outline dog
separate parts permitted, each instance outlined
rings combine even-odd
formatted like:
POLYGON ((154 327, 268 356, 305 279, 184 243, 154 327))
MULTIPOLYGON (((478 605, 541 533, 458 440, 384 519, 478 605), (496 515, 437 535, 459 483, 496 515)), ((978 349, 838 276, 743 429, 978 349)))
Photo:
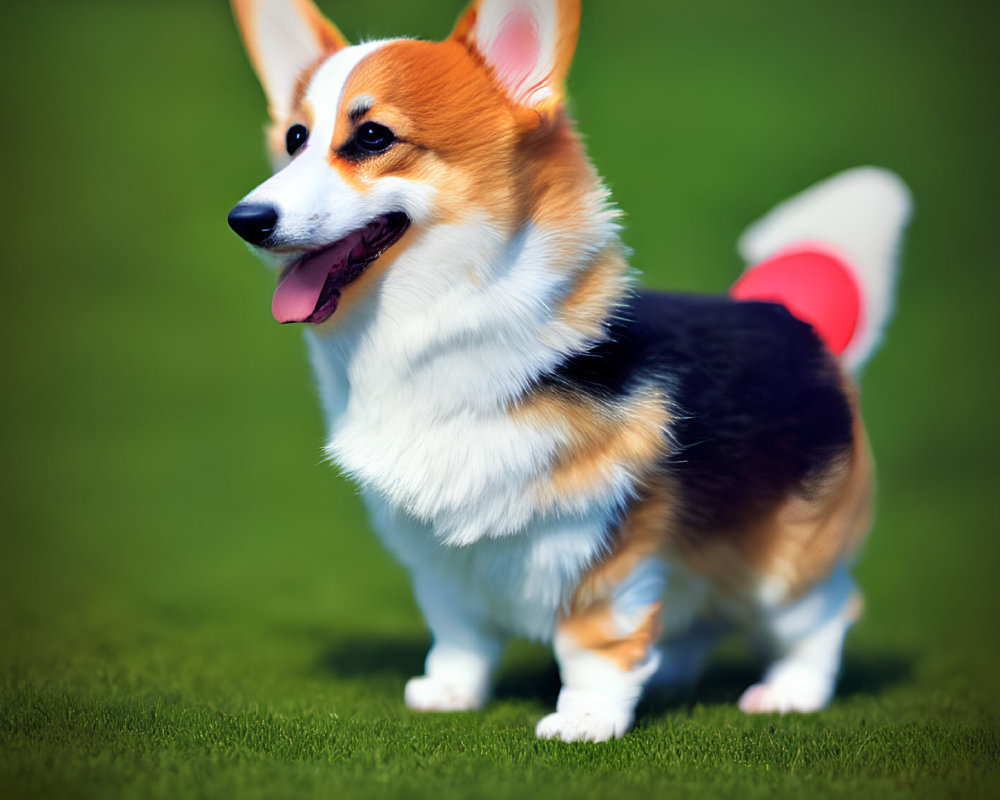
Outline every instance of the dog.
POLYGON ((766 670, 738 701, 744 712, 813 712, 833 697, 845 634, 861 610, 849 567, 870 526, 872 465, 853 377, 875 348, 890 313, 897 253, 910 208, 909 191, 895 174, 873 167, 849 170, 782 204, 749 229, 739 246, 749 268, 728 297, 665 294, 637 289, 620 236, 620 220, 566 113, 563 90, 580 27, 580 0, 474 0, 444 42, 393 39, 353 45, 307 0, 234 0, 235 17, 269 105, 268 145, 275 173, 233 207, 228 223, 258 254, 281 269, 271 307, 278 322, 302 324, 329 431, 324 453, 357 483, 380 540, 411 573, 414 593, 434 639, 422 674, 405 683, 405 705, 414 710, 443 712, 476 709, 486 703, 506 639, 518 635, 552 643, 563 681, 555 710, 536 725, 541 739, 603 741, 626 734, 645 686, 690 684, 720 636, 739 632, 766 656, 766 670))

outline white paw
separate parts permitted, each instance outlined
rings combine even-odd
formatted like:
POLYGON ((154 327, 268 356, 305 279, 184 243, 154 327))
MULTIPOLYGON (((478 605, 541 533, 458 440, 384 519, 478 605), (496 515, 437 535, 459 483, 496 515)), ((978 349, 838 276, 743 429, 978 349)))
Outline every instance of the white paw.
POLYGON ((405 685, 404 697, 406 706, 412 710, 432 712, 446 712, 475 710, 481 708, 487 700, 487 692, 477 688, 444 681, 426 675, 412 678, 405 685))
POLYGON ((535 732, 538 738, 547 739, 559 739, 564 742, 586 741, 595 742, 603 742, 613 738, 621 738, 631 728, 632 720, 631 716, 611 716, 600 714, 573 712, 556 712, 545 717, 537 724, 535 732))
POLYGON ((743 693, 739 701, 739 708, 746 713, 777 713, 782 714, 792 712, 810 713, 820 710, 830 702, 833 690, 833 682, 827 678, 802 671, 769 678, 764 682, 752 685, 743 693))

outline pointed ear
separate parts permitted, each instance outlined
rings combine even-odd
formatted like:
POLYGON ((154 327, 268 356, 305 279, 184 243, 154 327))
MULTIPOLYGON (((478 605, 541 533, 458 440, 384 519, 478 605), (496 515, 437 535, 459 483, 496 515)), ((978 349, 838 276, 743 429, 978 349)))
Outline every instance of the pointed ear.
POLYGON ((334 24, 325 18, 310 0, 232 0, 234 11, 247 52, 266 94, 272 119, 283 120, 289 115, 297 80, 305 69, 322 57, 349 44, 334 24))
POLYGON ((462 42, 488 65, 508 96, 517 104, 544 112, 557 106, 564 97, 564 83, 577 42, 580 20, 580 0, 473 0, 461 17, 451 35, 452 39, 462 42))

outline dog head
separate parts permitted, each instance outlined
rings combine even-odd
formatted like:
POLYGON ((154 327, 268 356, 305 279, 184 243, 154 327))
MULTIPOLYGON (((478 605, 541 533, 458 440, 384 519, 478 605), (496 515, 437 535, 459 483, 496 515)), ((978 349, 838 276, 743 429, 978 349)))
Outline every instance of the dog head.
POLYGON ((267 96, 271 123, 267 140, 276 173, 244 197, 228 216, 231 227, 258 251, 274 257, 282 268, 271 309, 278 321, 322 323, 351 298, 363 294, 434 226, 455 225, 474 218, 485 220, 490 234, 479 239, 497 241, 510 237, 528 221, 545 223, 544 215, 573 217, 573 202, 552 202, 556 194, 570 197, 594 177, 563 111, 563 85, 576 44, 580 13, 579 0, 474 0, 445 41, 383 40, 353 46, 308 0, 234 0, 235 13, 249 56, 267 96))

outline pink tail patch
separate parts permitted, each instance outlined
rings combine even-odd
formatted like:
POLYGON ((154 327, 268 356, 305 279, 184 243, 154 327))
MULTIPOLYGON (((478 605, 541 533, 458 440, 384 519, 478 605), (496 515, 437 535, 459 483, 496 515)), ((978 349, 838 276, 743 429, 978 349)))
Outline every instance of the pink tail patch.
POLYGON ((753 300, 774 302, 783 305, 796 317, 812 326, 834 354, 842 354, 860 326, 862 313, 861 290, 850 267, 843 259, 823 249, 808 245, 786 249, 746 271, 730 290, 730 295, 737 300, 753 300))

